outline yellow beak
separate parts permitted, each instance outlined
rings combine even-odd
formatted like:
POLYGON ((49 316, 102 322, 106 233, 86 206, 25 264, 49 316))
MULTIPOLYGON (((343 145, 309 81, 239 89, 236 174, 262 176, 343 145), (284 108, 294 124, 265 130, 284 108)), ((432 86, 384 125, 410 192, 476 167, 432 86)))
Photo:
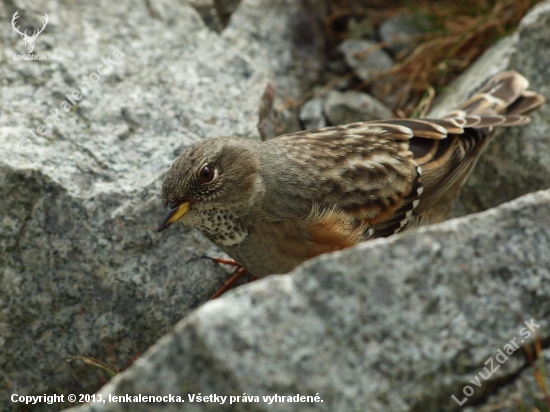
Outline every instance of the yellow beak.
POLYGON ((188 211, 189 207, 189 202, 185 202, 181 204, 176 204, 172 203, 168 204, 165 210, 165 212, 159 224, 158 229, 158 233, 165 229, 169 226, 177 221, 188 211))

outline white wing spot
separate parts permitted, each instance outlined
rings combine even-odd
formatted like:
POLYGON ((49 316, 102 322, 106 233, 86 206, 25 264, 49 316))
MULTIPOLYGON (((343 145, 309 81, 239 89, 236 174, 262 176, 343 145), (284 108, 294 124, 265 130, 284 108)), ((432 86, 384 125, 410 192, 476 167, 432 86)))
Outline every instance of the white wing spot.
POLYGON ((400 228, 402 228, 411 221, 410 215, 409 211, 406 215, 406 216, 400 223, 400 228))
POLYGON ((413 208, 416 209, 420 201, 421 200, 417 199, 413 201, 412 204, 413 208))
POLYGON ((419 166, 417 166, 417 173, 420 177, 422 174, 422 168, 419 166))
POLYGON ((404 219, 400 221, 400 229, 404 227, 406 225, 412 220, 412 216, 413 210, 409 210, 406 214, 404 219))
POLYGON ((423 188, 421 185, 417 190, 417 194, 420 196, 423 192, 423 188))

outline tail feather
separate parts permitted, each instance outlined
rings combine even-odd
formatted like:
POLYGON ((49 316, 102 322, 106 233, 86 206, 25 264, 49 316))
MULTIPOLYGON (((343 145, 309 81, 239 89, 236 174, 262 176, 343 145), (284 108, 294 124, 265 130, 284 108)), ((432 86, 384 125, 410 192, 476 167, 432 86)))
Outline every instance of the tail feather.
POLYGON ((506 120, 505 122, 500 125, 501 126, 522 126, 529 123, 531 121, 530 117, 518 114, 508 114, 504 116, 506 120))
POLYGON ((469 99, 461 104, 457 109, 465 111, 468 114, 478 114, 482 112, 486 112, 494 114, 502 114, 506 110, 507 104, 506 102, 490 94, 484 93, 477 93, 469 99))
POLYGON ((466 121, 463 127, 484 128, 494 126, 518 126, 526 124, 531 120, 526 115, 537 109, 545 103, 545 97, 535 92, 527 90, 529 83, 523 76, 516 72, 508 71, 496 75, 483 87, 469 99, 463 103, 455 110, 447 115, 446 118, 463 117, 466 121))
MULTIPOLYGON (((536 92, 527 90, 529 83, 527 79, 515 71, 508 71, 496 75, 490 79, 486 85, 470 98, 445 117, 446 121, 452 119, 462 127, 463 133, 456 136, 464 150, 462 166, 465 170, 471 170, 481 152, 489 142, 494 134, 495 128, 510 126, 521 126, 529 123, 530 119, 527 114, 537 109, 545 103, 545 98, 536 92)), ((463 181, 470 171, 466 171, 461 179, 463 181)))
MULTIPOLYGON (((544 104, 544 97, 537 93, 527 90, 529 83, 524 77, 515 72, 504 72, 493 77, 480 91, 443 118, 433 119, 394 119, 369 122, 365 125, 378 127, 381 134, 392 135, 395 140, 406 146, 412 156, 416 169, 416 177, 409 193, 403 199, 403 203, 388 219, 375 222, 369 237, 385 236, 419 226, 442 221, 449 213, 460 192, 460 189, 496 130, 502 126, 519 126, 528 123, 531 119, 526 115, 544 104)), ((371 130, 362 123, 356 123, 356 130, 371 130)))
POLYGON ((525 115, 530 113, 536 110, 540 107, 545 103, 545 98, 541 95, 533 91, 529 91, 525 90, 518 99, 508 106, 506 114, 520 114, 525 115))
POLYGON ((517 100, 521 95, 529 87, 529 83, 527 79, 518 73, 513 71, 506 71, 498 74, 491 78, 485 86, 478 90, 477 94, 486 94, 491 96, 504 102, 506 106, 508 106, 517 100))
POLYGON ((422 169, 421 183, 423 188, 422 199, 414 210, 419 217, 418 225, 439 221, 448 214, 460 191, 461 187, 475 165, 481 153, 490 141, 495 129, 505 126, 519 126, 528 123, 530 119, 527 114, 540 107, 545 101, 543 95, 527 90, 529 83, 525 78, 516 72, 504 72, 495 76, 478 92, 447 115, 441 120, 428 120, 446 128, 448 133, 446 138, 428 142, 424 139, 411 139, 409 147, 413 154, 418 153, 414 158, 422 169), (423 216, 423 212, 431 209, 433 213, 423 216), (447 122, 452 122, 452 128, 447 127, 447 122))

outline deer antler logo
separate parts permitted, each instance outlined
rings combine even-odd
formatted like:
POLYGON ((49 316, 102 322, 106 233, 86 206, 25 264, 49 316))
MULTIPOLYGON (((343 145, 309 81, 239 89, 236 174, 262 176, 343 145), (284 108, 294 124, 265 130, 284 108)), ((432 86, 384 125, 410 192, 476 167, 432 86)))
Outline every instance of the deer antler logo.
POLYGON ((23 32, 19 31, 19 26, 16 27, 16 21, 18 17, 18 9, 13 16, 11 23, 15 31, 20 34, 25 43, 25 46, 28 54, 31 54, 34 48, 35 42, 39 34, 43 31, 47 24, 49 20, 48 16, 45 12, 44 18, 42 29, 38 30, 35 29, 31 36, 27 35, 27 31, 23 32))

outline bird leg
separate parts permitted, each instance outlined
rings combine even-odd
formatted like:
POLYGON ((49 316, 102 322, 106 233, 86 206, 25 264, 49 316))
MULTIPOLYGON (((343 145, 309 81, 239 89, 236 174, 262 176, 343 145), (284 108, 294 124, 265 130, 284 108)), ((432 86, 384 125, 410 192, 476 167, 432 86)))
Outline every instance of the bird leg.
POLYGON ((240 267, 240 266, 236 261, 232 259, 216 258, 212 258, 206 257, 212 260, 214 262, 220 264, 226 264, 228 265, 240 267))
POLYGON ((246 273, 246 269, 243 267, 239 267, 236 271, 225 283, 216 293, 211 296, 210 300, 216 299, 217 298, 229 290, 238 279, 246 273))
MULTIPOLYGON (((239 278, 243 276, 247 272, 245 267, 241 266, 236 262, 232 259, 216 258, 211 258, 207 256, 203 257, 210 259, 214 262, 220 264, 225 264, 238 267, 234 273, 224 284, 216 293, 211 296, 210 301, 217 298, 229 290, 239 278)), ((249 283, 254 281, 258 279, 257 277, 251 274, 250 278, 249 283)))

